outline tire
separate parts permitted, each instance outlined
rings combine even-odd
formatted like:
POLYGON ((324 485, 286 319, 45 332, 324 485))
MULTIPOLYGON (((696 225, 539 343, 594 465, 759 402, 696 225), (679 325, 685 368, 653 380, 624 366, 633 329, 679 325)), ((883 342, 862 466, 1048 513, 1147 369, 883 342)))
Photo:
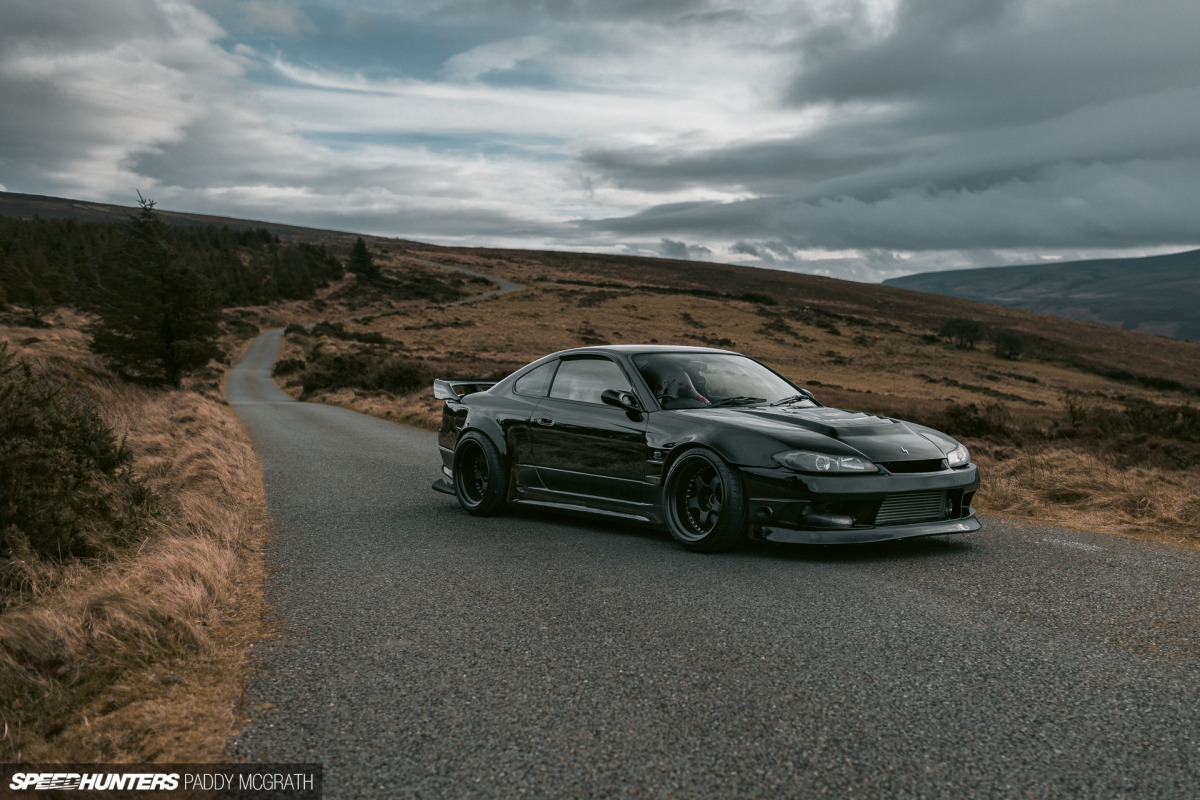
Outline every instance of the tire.
POLYGON ((472 431, 467 433, 459 440, 454 453, 454 484, 455 494, 461 506, 471 514, 481 516, 490 516, 500 513, 505 508, 508 485, 508 473, 498 450, 488 437, 481 433, 472 431))
POLYGON ((744 541, 746 521, 746 497, 740 478, 721 458, 706 450, 692 450, 681 455, 671 467, 665 483, 663 501, 667 526, 673 538, 684 547, 695 552, 716 552, 734 548, 744 541))

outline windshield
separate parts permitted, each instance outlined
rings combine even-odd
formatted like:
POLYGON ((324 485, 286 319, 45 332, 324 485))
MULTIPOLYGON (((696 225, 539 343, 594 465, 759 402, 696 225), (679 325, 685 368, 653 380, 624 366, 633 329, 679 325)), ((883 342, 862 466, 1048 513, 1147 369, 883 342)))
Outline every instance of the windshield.
POLYGON ((746 405, 769 404, 796 398, 797 403, 814 405, 811 401, 797 397, 798 389, 754 360, 741 355, 697 352, 668 352, 636 355, 631 359, 664 409, 697 408, 719 405, 746 405))

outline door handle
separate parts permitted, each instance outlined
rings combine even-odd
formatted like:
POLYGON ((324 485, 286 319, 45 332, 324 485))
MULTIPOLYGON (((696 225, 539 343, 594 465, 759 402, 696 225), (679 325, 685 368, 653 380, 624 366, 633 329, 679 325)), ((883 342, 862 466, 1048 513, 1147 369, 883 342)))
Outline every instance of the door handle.
POLYGON ((548 416, 545 416, 536 418, 535 422, 540 425, 546 426, 550 426, 554 424, 553 418, 548 416))

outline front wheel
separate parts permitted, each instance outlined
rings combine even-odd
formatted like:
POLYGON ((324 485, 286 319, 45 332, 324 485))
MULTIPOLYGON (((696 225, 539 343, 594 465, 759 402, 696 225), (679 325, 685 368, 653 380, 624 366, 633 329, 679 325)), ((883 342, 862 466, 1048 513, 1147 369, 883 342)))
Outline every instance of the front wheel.
POLYGON ((664 498, 667 526, 673 538, 687 549, 698 552, 714 552, 730 549, 741 543, 744 538, 746 507, 745 495, 739 476, 716 455, 703 450, 694 450, 683 454, 672 466, 665 481, 664 498))
POLYGON ((456 496, 461 506, 472 514, 482 516, 494 515, 503 510, 506 500, 508 475, 499 452, 489 438, 479 432, 469 432, 462 437, 455 449, 454 458, 454 487, 456 496))

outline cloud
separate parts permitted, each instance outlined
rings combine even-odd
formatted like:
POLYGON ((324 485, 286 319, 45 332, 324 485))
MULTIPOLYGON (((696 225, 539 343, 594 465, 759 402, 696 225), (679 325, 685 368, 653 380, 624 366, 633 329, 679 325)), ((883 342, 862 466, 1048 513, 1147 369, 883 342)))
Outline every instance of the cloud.
POLYGON ((731 0, 429 0, 392 4, 363 0, 111 0, 102 6, 82 0, 11 0, 0 6, 0 105, 15 112, 0 115, 0 180, 12 190, 127 202, 139 189, 168 207, 458 243, 602 250, 738 262, 870 279, 926 269, 1200 244, 1191 212, 1200 200, 1200 53, 1193 43, 1200 6, 1171 0, 1089 0, 876 0, 742 3, 731 0))
POLYGON ((682 241, 663 238, 660 242, 658 250, 660 254, 667 258, 682 260, 711 260, 713 254, 710 248, 700 245, 689 245, 682 241))
POLYGON ((0 163, 13 184, 32 184, 46 190, 100 196, 119 191, 125 196, 155 180, 130 171, 128 161, 134 155, 180 140, 188 127, 205 118, 219 118, 254 105, 237 81, 247 66, 243 57, 229 53, 213 43, 223 32, 214 21, 182 3, 127 2, 101 8, 91 3, 66 0, 62 3, 7 6, 0 24, 7 34, 0 40, 0 104, 20 112, 0 116, 0 163))
POLYGON ((454 55, 446 61, 443 74, 452 81, 473 81, 493 72, 510 71, 517 67, 523 62, 544 54, 549 48, 548 42, 537 36, 527 36, 515 39, 509 39, 488 43, 454 55))
POLYGON ((299 8, 281 0, 245 0, 237 5, 241 23, 240 28, 244 32, 254 34, 271 34, 288 37, 295 37, 315 33, 316 27, 299 8))
POLYGON ((1136 8, 1120 3, 1031 2, 982 0, 948 3, 911 0, 895 5, 893 13, 826 18, 800 32, 793 45, 796 66, 780 102, 813 115, 812 123, 796 134, 691 149, 603 144, 580 157, 594 186, 609 184, 651 192, 699 186, 744 192, 746 199, 681 208, 667 202, 618 219, 586 221, 585 226, 619 235, 707 236, 710 244, 724 238, 731 253, 771 265, 791 260, 763 243, 785 243, 798 251, 816 248, 862 252, 878 249, 935 253, 956 249, 1003 259, 1006 253, 1039 248, 1130 248, 1197 244, 1200 235, 1184 210, 1195 204, 1200 150, 1200 54, 1188 32, 1200 25, 1200 7, 1160 1, 1136 8))

